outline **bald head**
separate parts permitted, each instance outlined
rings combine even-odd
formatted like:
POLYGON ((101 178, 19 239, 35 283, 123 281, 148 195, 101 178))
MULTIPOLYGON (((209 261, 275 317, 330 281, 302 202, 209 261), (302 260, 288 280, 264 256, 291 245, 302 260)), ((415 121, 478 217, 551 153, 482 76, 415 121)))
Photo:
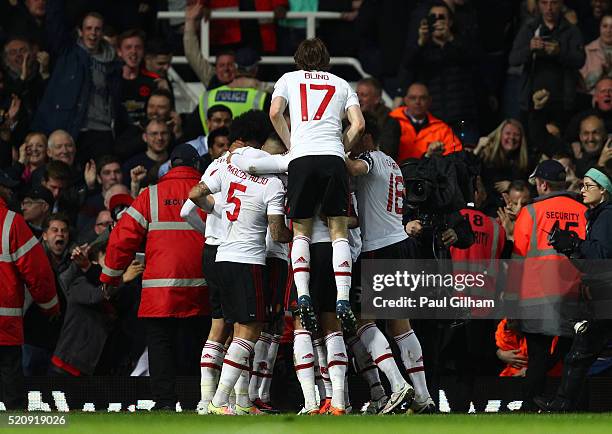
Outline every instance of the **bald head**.
POLYGON ((63 162, 71 166, 73 165, 76 153, 76 147, 72 136, 64 130, 56 130, 49 136, 48 141, 47 154, 49 159, 63 162))
POLYGON ((126 185, 119 183, 113 185, 105 192, 104 197, 104 205, 107 210, 108 208, 111 197, 117 194, 126 194, 130 195, 130 191, 126 185))
POLYGON ((585 152, 590 153, 600 152, 607 138, 607 135, 604 122, 600 117, 593 115, 585 117, 581 122, 579 134, 581 145, 585 152))

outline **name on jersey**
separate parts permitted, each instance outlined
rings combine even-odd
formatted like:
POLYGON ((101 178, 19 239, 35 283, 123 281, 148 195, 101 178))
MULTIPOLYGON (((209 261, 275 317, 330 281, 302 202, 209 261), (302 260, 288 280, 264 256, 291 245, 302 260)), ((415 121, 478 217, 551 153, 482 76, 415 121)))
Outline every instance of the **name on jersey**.
POLYGON ((578 221, 581 214, 577 213, 561 211, 546 211, 545 215, 547 219, 560 220, 571 220, 578 221))
POLYGON ((321 73, 305 72, 304 74, 304 78, 307 79, 316 79, 329 80, 329 76, 327 74, 321 73))
POLYGON ((475 239, 475 243, 481 245, 486 245, 486 243, 488 243, 489 238, 489 234, 485 232, 479 231, 473 231, 475 239))
POLYGON ((223 90, 222 91, 218 91, 215 97, 215 102, 224 102, 245 103, 249 94, 245 91, 241 91, 223 90))
POLYGON ((391 168, 399 170, 399 167, 396 162, 392 160, 389 158, 386 159, 386 162, 387 166, 391 167, 391 168))
POLYGON ((258 184, 265 185, 267 184, 268 180, 267 178, 262 178, 252 175, 246 173, 234 166, 230 164, 227 166, 227 170, 233 175, 241 179, 250 181, 258 184))

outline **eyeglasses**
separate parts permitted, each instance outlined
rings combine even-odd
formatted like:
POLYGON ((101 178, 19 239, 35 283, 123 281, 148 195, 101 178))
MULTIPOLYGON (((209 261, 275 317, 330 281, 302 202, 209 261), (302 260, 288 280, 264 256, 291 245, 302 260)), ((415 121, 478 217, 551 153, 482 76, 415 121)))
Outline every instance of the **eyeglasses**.
POLYGON ((22 201, 22 206, 30 206, 34 204, 41 204, 46 202, 43 200, 34 200, 26 199, 22 201))
POLYGON ((588 191, 600 187, 596 184, 587 184, 585 183, 581 185, 580 189, 588 191))

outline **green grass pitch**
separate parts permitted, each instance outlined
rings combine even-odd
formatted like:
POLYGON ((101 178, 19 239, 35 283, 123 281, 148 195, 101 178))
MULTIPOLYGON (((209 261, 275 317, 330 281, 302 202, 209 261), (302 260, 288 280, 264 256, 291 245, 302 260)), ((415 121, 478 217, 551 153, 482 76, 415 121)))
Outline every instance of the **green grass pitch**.
POLYGON ((322 416, 295 416, 289 415, 267 416, 199 416, 193 413, 76 413, 68 413, 69 425, 64 427, 33 427, 7 428, 5 423, 0 428, 0 433, 37 433, 121 434, 125 433, 164 434, 189 434, 193 433, 236 434, 396 434, 402 433, 423 434, 471 433, 514 434, 546 433, 559 434, 612 433, 612 414, 577 414, 555 415, 520 414, 486 414, 464 415, 447 414, 412 416, 369 416, 351 415, 342 417, 322 416))

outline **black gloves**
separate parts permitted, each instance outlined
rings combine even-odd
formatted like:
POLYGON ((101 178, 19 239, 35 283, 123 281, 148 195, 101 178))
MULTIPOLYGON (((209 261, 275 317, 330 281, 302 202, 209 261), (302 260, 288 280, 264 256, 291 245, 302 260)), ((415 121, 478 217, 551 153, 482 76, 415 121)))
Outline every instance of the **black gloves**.
POLYGON ((558 252, 564 254, 568 257, 575 253, 578 247, 582 241, 574 231, 566 230, 556 228, 549 234, 548 238, 549 244, 558 252))

